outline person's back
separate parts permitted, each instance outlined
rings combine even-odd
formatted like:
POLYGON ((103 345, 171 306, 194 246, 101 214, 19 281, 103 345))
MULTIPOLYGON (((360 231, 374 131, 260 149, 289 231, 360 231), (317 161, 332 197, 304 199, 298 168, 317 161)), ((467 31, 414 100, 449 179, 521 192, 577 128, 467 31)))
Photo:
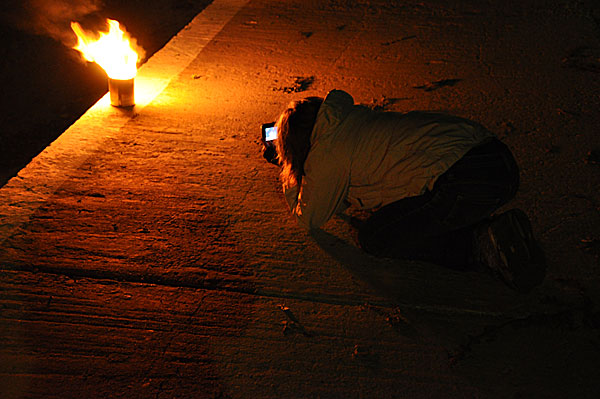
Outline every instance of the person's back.
POLYGON ((474 146, 492 138, 493 134, 478 124, 458 117, 438 113, 420 112, 399 113, 374 111, 366 107, 354 104, 353 98, 343 91, 331 91, 319 111, 311 137, 311 150, 305 164, 305 170, 320 170, 318 174, 308 177, 329 190, 320 192, 320 207, 339 203, 340 199, 333 197, 336 192, 352 205, 364 209, 371 209, 384 206, 400 198, 424 194, 425 189, 431 189, 436 178, 444 172, 474 146), (333 174, 346 174, 348 179, 339 178, 333 174), (332 184, 344 184, 342 190, 332 184), (320 184, 319 180, 327 180, 328 184, 320 184))

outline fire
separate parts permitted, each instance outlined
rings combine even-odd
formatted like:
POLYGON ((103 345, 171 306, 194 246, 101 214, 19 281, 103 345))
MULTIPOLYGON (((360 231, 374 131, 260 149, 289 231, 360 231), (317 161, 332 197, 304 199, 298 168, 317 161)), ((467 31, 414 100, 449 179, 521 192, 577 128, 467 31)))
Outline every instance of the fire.
POLYGON ((99 36, 85 32, 79 23, 75 22, 71 22, 71 27, 78 39, 77 45, 73 48, 81 52, 86 61, 95 62, 105 70, 109 78, 121 80, 133 79, 137 71, 137 64, 139 56, 126 34, 120 27, 119 22, 115 20, 107 19, 109 30, 108 32, 100 32, 99 36))

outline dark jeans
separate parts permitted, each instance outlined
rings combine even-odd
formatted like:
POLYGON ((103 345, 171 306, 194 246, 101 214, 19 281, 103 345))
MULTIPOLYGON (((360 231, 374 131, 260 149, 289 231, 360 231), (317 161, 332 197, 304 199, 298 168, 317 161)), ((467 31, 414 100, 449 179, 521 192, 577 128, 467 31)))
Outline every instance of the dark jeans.
POLYGON ((472 246, 473 228, 514 197, 519 185, 519 170, 512 154, 506 145, 496 138, 472 149, 438 178, 431 190, 422 195, 403 199, 387 205, 378 210, 359 227, 358 238, 360 246, 368 253, 377 256, 430 261, 442 265, 460 269, 468 268, 472 246))

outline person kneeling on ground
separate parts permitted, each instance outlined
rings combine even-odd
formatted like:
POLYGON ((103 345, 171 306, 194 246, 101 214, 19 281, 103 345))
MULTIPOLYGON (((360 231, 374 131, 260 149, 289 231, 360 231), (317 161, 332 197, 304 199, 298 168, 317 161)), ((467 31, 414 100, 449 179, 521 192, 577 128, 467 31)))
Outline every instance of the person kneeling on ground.
POLYGON ((290 103, 277 120, 278 136, 276 143, 277 157, 274 161, 282 167, 280 175, 286 200, 300 225, 309 230, 319 228, 335 214, 343 213, 348 207, 372 211, 366 220, 351 218, 351 224, 358 229, 357 242, 360 248, 374 256, 426 261, 457 269, 490 269, 511 288, 526 293, 541 282, 545 273, 544 255, 533 236, 530 220, 522 210, 514 209, 495 215, 491 215, 515 196, 519 185, 519 169, 509 148, 482 126, 470 120, 434 112, 380 112, 355 104, 350 94, 340 90, 333 90, 324 98, 310 97, 290 103))

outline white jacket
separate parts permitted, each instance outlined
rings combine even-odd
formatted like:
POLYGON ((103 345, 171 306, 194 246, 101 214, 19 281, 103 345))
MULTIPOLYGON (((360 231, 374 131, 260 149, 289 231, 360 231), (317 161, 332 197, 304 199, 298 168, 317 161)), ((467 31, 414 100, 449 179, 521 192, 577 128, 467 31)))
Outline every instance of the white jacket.
POLYGON ((477 123, 459 117, 427 112, 412 112, 404 114, 393 112, 377 112, 363 106, 354 105, 354 100, 348 93, 335 89, 328 94, 319 110, 311 136, 311 147, 304 165, 305 174, 300 185, 283 190, 291 210, 301 225, 307 229, 319 228, 335 214, 353 206, 363 209, 375 209, 406 197, 420 195, 432 188, 435 180, 472 148, 492 138, 493 134, 477 123))

